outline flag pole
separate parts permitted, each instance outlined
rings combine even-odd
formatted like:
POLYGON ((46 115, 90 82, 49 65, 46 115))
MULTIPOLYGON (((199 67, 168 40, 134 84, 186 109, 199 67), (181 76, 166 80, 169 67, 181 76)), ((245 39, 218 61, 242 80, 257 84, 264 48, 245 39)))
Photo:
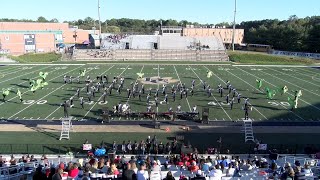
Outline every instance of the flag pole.
POLYGON ((234 51, 235 47, 235 34, 236 20, 236 16, 237 4, 237 0, 235 0, 235 4, 234 15, 233 27, 232 42, 232 51, 234 51))

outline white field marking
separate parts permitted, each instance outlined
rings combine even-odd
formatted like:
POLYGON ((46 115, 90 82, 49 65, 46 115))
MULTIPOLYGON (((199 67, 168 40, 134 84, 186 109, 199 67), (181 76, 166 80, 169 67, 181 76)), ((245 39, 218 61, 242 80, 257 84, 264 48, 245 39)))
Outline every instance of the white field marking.
MULTIPOLYGON (((47 94, 33 103, 33 104, 28 105, 28 106, 16 113, 10 117, 8 118, 11 118, 16 115, 22 112, 38 102, 38 101, 42 100, 51 94, 60 89, 66 85, 68 84, 63 84, 63 85, 47 94)), ((69 72, 76 70, 77 69, 81 67, 83 66, 81 66, 79 67, 78 67, 70 71, 69 72)), ((66 73, 65 74, 69 73, 68 72, 66 73)), ((57 78, 60 76, 56 77, 57 78)))
MULTIPOLYGON (((84 118, 88 115, 98 102, 100 102, 101 97, 102 99, 102 94, 97 101, 97 103, 96 101, 93 105, 87 112, 82 119, 86 119, 84 118)), ((121 72, 121 74, 117 76, 120 76, 128 69, 129 65, 121 72)))
MULTIPOLYGON (((25 83, 28 81, 24 81, 18 84, 16 85, 20 85, 25 83)), ((47 72, 50 73, 50 74, 55 71, 56 71, 58 70, 55 70, 47 72)), ((39 77, 39 75, 36 76, 30 79, 33 79, 39 77)), ((12 86, 10 87, 8 88, 11 89, 12 89, 16 86, 12 86)), ((22 94, 22 95, 26 93, 27 92, 23 93, 22 94)), ((11 100, 10 98, 9 100, 11 100)))
MULTIPOLYGON (((277 72, 281 72, 280 73, 285 75, 290 76, 299 80, 303 81, 307 83, 309 83, 315 86, 320 87, 320 85, 315 84, 311 82, 301 79, 292 75, 290 75, 283 73, 280 71, 274 69, 268 68, 266 68, 277 72)), ((293 72, 298 73, 296 71, 293 72)))
MULTIPOLYGON (((318 110, 320 110, 320 108, 319 108, 304 100, 300 98, 299 98, 301 101, 313 107, 318 110)), ((245 71, 240 68, 237 68, 244 72, 251 75, 252 76, 260 79, 262 79, 257 76, 245 71)), ((265 80, 264 81, 271 85, 275 87, 278 87, 273 84, 265 80)), ((288 92, 287 93, 292 96, 294 95, 288 92)))
POLYGON ((312 66, 298 65, 232 65, 230 66, 239 67, 320 67, 320 66, 312 66))
MULTIPOLYGON (((60 109, 60 105, 59 107, 57 107, 54 111, 44 118, 45 119, 47 119, 58 110, 60 109)), ((115 66, 113 64, 111 67, 101 74, 101 75, 107 72, 113 67, 115 66)), ((80 91, 81 91, 87 87, 83 87, 80 91)), ((75 94, 71 97, 74 97, 78 94, 75 94)), ((89 72, 94 69, 90 69, 90 70, 87 71, 89 72)))
POLYGON ((275 78, 279 79, 280 80, 288 83, 301 89, 306 90, 304 91, 309 92, 317 96, 320 96, 319 94, 314 93, 310 91, 295 84, 287 81, 283 79, 276 77, 278 76, 272 76, 274 75, 264 72, 263 73, 275 78))
MULTIPOLYGON (((252 106, 255 110, 267 120, 269 119, 264 115, 256 108, 253 106, 252 106)), ((227 83, 224 81, 218 76, 214 73, 213 74, 217 77, 225 84, 227 83)), ((207 70, 211 70, 205 66, 204 66, 207 70)), ((234 74, 229 71, 228 72, 235 76, 234 74)), ((252 105, 250 102, 248 103, 251 105, 252 105)), ((248 89, 247 89, 248 91, 250 90, 248 89)))
POLYGON ((0 65, 4 65, 17 66, 41 66, 45 65, 46 66, 83 66, 87 64, 0 64, 0 65))
MULTIPOLYGON (((262 93, 264 92, 260 90, 255 87, 246 81, 241 78, 240 78, 232 73, 230 71, 229 73, 231 74, 247 84, 252 87, 256 89, 260 92, 262 93)), ((300 118, 302 120, 304 120, 302 117, 292 111, 289 111, 292 113, 296 116, 300 118)), ((254 109, 258 111, 256 112, 259 112, 259 114, 261 114, 267 121, 268 119, 253 106, 254 109)), ((283 105, 284 104, 279 103, 279 104, 286 109, 289 109, 283 105)), ((273 100, 273 101, 278 103, 277 101, 273 100)))
POLYGON ((23 109, 19 111, 13 115, 8 118, 9 119, 22 112, 28 108, 35 104, 35 102, 36 102, 43 99, 56 91, 60 89, 66 85, 68 84, 62 84, 64 85, 60 86, 60 88, 55 89, 57 90, 52 91, 38 100, 34 102, 34 103, 29 105, 23 109))
POLYGON ((4 81, 1 81, 0 84, 8 81, 19 77, 24 76, 28 74, 34 73, 34 72, 42 70, 48 68, 46 65, 45 67, 38 69, 37 70, 26 73, 19 76, 16 76, 12 78, 8 79, 4 81))
MULTIPOLYGON (((313 71, 310 68, 312 68, 312 67, 308 67, 308 68, 304 67, 304 68, 297 68, 298 70, 301 70, 308 73, 317 74, 317 72, 316 72, 318 70, 314 69, 314 70, 316 70, 316 71, 313 71)), ((319 71, 319 70, 318 71, 319 71)))
MULTIPOLYGON (((49 80, 47 81, 49 82, 57 78, 66 74, 75 70, 79 68, 80 67, 76 68, 65 73, 56 77, 49 80)), ((8 100, 9 101, 14 99, 19 96, 16 96, 8 100)), ((26 91, 23 93, 21 94, 23 95, 28 92, 30 91, 26 91)), ((24 81, 23 83, 17 84, 19 85, 25 83, 24 81)), ((0 104, 0 106, 4 104, 4 102, 0 104)), ((56 88, 51 88, 54 89, 56 88)), ((56 71, 55 69, 54 71, 56 71)))
MULTIPOLYGON (((221 103, 219 103, 219 102, 215 97, 214 95, 213 97, 215 100, 219 105, 228 117, 231 121, 232 119, 229 115, 221 105, 221 103)), ((192 70, 195 75, 197 76, 200 81, 201 81, 201 79, 198 75, 194 70, 192 70)), ((191 68, 190 65, 189 67, 191 68)), ((214 74, 214 73, 213 72, 213 74, 214 74)))
POLYGON ((20 67, 18 67, 18 68, 17 67, 8 67, 8 68, 6 68, 4 67, 5 68, 0 70, 1 73, 7 72, 7 71, 17 70, 17 69, 20 69, 20 67), (17 68, 17 69, 16 69, 17 68))
MULTIPOLYGON (((181 80, 174 64, 173 66, 175 70, 176 74, 178 77, 179 82, 182 84, 181 80)), ((187 98, 185 98, 187 102, 188 106, 191 112, 191 107, 189 102, 187 98)))

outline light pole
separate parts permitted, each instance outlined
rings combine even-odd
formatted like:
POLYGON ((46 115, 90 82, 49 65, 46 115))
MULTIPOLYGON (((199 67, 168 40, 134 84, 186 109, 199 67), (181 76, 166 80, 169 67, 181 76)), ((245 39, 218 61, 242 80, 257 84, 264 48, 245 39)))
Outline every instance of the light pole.
POLYGON ((99 36, 99 44, 101 50, 101 39, 102 41, 101 34, 101 28, 102 30, 101 25, 100 12, 100 0, 98 0, 98 11, 99 25, 99 31, 100 29, 99 36))
POLYGON ((235 4, 234 15, 233 27, 232 42, 232 51, 234 51, 235 47, 235 29, 236 23, 235 25, 236 21, 236 16, 237 4, 237 0, 235 0, 235 4))

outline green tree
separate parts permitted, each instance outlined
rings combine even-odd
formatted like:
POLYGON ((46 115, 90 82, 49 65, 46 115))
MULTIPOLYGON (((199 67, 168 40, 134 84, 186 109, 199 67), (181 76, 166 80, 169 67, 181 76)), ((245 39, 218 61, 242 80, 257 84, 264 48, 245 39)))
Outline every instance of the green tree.
POLYGON ((37 22, 48 22, 48 21, 45 17, 41 16, 39 18, 38 16, 37 22))

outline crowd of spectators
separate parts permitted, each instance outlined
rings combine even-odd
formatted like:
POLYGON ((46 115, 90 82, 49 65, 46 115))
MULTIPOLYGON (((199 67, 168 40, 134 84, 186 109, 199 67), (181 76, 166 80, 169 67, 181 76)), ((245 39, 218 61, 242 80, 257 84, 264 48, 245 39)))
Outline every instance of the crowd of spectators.
MULTIPOLYGON (((303 164, 297 160, 292 165, 288 162, 284 164, 277 164, 276 160, 268 160, 264 157, 242 158, 238 156, 208 156, 206 157, 193 153, 187 154, 174 154, 163 157, 160 162, 160 156, 132 156, 128 158, 118 155, 114 159, 106 156, 96 157, 92 156, 86 159, 80 159, 76 162, 61 162, 57 164, 50 163, 45 156, 38 160, 29 155, 23 156, 18 160, 12 156, 8 162, 13 166, 18 163, 39 162, 39 166, 36 169, 33 175, 33 180, 60 180, 64 179, 83 180, 95 179, 99 173, 102 177, 112 179, 137 180, 142 180, 153 179, 158 180, 162 179, 169 180, 197 180, 209 178, 211 180, 217 180, 223 177, 243 177, 245 173, 256 171, 258 176, 263 176, 269 179, 297 180, 304 179, 313 175, 310 161, 303 164), (160 173, 165 171, 165 175, 160 173)), ((0 162, 3 167, 8 161, 4 161, 0 156, 0 162)))
POLYGON ((105 36, 105 40, 106 40, 112 43, 116 44, 120 43, 120 41, 128 36, 127 34, 117 34, 113 35, 110 35, 106 37, 105 36))
POLYGON ((90 57, 97 58, 106 58, 111 56, 112 55, 110 50, 87 50, 86 54, 90 56, 90 57))

